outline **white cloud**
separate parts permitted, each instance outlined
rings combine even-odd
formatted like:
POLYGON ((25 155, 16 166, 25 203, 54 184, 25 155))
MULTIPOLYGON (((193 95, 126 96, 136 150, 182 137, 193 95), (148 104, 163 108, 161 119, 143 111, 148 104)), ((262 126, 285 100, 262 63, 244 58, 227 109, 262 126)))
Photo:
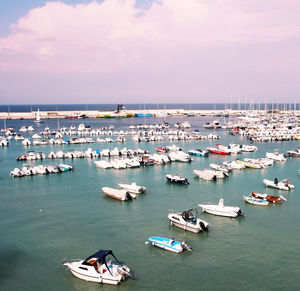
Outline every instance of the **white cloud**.
POLYGON ((72 6, 61 2, 48 2, 45 6, 33 9, 11 26, 12 30, 11 34, 0 39, 0 70, 5 71, 81 72, 111 72, 119 70, 131 70, 137 68, 146 68, 150 70, 158 70, 167 66, 185 51, 211 47, 236 46, 259 43, 279 42, 299 37, 300 31, 299 6, 296 1, 291 0, 281 1, 276 0, 268 1, 268 6, 260 1, 214 0, 165 0, 160 3, 154 2, 151 7, 143 12, 136 8, 134 1, 116 0, 107 0, 102 3, 94 2, 72 6))

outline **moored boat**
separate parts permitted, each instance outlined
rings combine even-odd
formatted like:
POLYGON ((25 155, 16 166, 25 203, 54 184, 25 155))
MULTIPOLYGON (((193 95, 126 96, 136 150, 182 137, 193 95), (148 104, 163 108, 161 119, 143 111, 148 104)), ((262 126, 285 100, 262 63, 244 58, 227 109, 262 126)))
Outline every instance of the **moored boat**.
POLYGON ((212 172, 214 171, 208 170, 193 170, 193 173, 199 177, 199 178, 210 181, 218 179, 217 178, 217 177, 215 173, 212 172))
POLYGON ((200 149, 196 149, 194 150, 190 150, 189 149, 188 154, 195 156, 201 156, 205 157, 208 156, 208 151, 200 149))
POLYGON ((263 206, 267 206, 269 205, 269 201, 262 199, 257 198, 250 196, 244 196, 244 201, 250 204, 254 205, 263 206))
POLYGON ((232 217, 234 218, 238 216, 244 216, 244 214, 242 210, 238 207, 224 206, 224 199, 220 199, 219 204, 215 205, 199 204, 197 205, 202 208, 203 211, 214 215, 228 217, 232 217))
POLYGON ((185 241, 180 242, 176 241, 172 238, 171 239, 162 237, 149 237, 147 243, 152 243, 150 244, 166 250, 177 253, 182 252, 184 249, 191 252, 193 250, 187 244, 185 241))
POLYGON ((247 168, 261 169, 262 167, 262 165, 257 163, 251 162, 248 161, 248 162, 240 160, 236 160, 236 162, 241 164, 245 166, 247 168))
POLYGON ((288 155, 292 157, 300 157, 300 149, 297 149, 293 150, 287 151, 288 155))
POLYGON ((294 185, 290 184, 290 183, 289 179, 285 179, 279 182, 276 177, 274 180, 263 179, 263 182, 266 186, 288 191, 289 190, 294 189, 294 185))
POLYGON ((226 150, 217 148, 215 147, 208 147, 207 150, 212 154, 228 155, 230 152, 226 150))
POLYGON ((168 181, 173 183, 184 184, 186 185, 189 184, 188 179, 180 176, 179 175, 175 175, 167 174, 165 175, 168 181))
POLYGON ((137 197, 135 196, 137 195, 130 193, 128 191, 124 189, 116 189, 108 187, 102 187, 102 192, 103 190, 104 194, 113 198, 123 201, 131 200, 137 197))
POLYGON ((171 225, 174 225, 187 231, 193 232, 194 233, 198 233, 201 231, 205 231, 209 230, 209 225, 206 221, 202 220, 196 216, 197 212, 197 209, 191 209, 184 211, 181 213, 170 213, 168 214, 168 218, 170 222, 171 225))
POLYGON ((256 198, 266 200, 270 202, 277 203, 279 203, 283 201, 287 201, 287 199, 281 195, 280 196, 276 196, 264 193, 264 194, 259 193, 255 192, 252 192, 251 195, 256 198))
POLYGON ((144 193, 147 191, 146 187, 142 186, 139 186, 134 182, 130 184, 118 184, 121 188, 126 190, 131 193, 137 194, 144 193))
POLYGON ((128 277, 133 277, 133 276, 130 270, 126 265, 122 265, 116 258, 111 250, 100 250, 84 260, 72 260, 71 259, 69 263, 65 258, 62 263, 65 266, 71 271, 73 275, 80 279, 87 281, 98 283, 102 283, 107 284, 116 285, 122 282, 128 277), (110 258, 114 259, 115 262, 113 264, 110 258))

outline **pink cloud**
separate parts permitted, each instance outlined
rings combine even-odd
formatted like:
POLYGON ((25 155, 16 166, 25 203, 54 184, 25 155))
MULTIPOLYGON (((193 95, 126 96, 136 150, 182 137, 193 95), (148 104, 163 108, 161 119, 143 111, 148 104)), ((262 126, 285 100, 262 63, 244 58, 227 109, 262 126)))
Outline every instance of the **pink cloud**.
POLYGON ((5 37, 0 38, 0 93, 11 101, 11 95, 17 100, 21 96, 26 96, 26 102, 40 102, 40 96, 51 98, 51 102, 61 102, 61 97, 69 97, 70 102, 81 102, 90 96, 89 102, 135 102, 140 98, 147 102, 161 100, 173 102, 177 100, 183 102, 190 98, 195 102, 219 101, 231 94, 244 98, 251 95, 262 96, 294 96, 300 89, 297 77, 300 73, 300 54, 299 50, 300 22, 300 2, 295 0, 271 0, 263 2, 258 0, 166 0, 153 3, 149 9, 142 11, 135 6, 135 0, 106 0, 101 3, 94 1, 88 4, 69 5, 61 2, 48 2, 44 6, 33 9, 11 26, 11 33, 5 37), (14 82, 19 85, 11 86, 14 82))
POLYGON ((299 36, 300 30, 298 17, 299 7, 296 1, 268 1, 268 5, 264 3, 260 11, 261 1, 241 1, 229 0, 225 1, 191 0, 164 0, 161 4, 154 2, 150 9, 142 12, 135 7, 135 1, 113 0, 107 0, 102 3, 94 2, 87 4, 70 5, 60 2, 49 2, 44 6, 33 9, 11 26, 12 30, 11 34, 0 39, 0 70, 59 72, 110 72, 121 69, 131 69, 139 67, 145 67, 152 71, 169 65, 180 52, 191 49, 257 43, 279 42, 299 36))

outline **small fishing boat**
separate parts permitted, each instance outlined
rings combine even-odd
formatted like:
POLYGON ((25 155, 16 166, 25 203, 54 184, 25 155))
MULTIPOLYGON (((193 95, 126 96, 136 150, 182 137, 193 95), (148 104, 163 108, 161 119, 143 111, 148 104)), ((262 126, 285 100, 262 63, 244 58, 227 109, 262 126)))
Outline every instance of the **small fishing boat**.
POLYGON ((144 193, 147 191, 146 187, 142 186, 139 186, 134 182, 130 184, 118 184, 121 188, 126 190, 131 193, 137 194, 144 193))
POLYGON ((205 231, 209 230, 209 224, 205 221, 198 218, 197 217, 197 209, 191 209, 184 211, 181 213, 170 213, 168 214, 168 218, 170 222, 171 225, 175 224, 174 225, 185 230, 195 233, 199 233, 201 231, 205 231))
POLYGON ((270 203, 266 200, 257 198, 250 196, 244 196, 244 201, 250 204, 261 206, 268 206, 269 204, 270 203))
POLYGON ((158 147, 156 148, 158 152, 164 152, 164 153, 168 152, 168 149, 166 148, 160 147, 158 147))
POLYGON ((96 161, 94 162, 96 166, 96 167, 103 168, 103 169, 112 168, 112 167, 111 163, 105 160, 99 160, 101 161, 96 161))
POLYGON ((192 150, 188 151, 188 154, 195 156, 202 156, 204 157, 208 156, 208 151, 200 149, 194 149, 196 150, 192 150))
POLYGON ((240 160, 236 160, 236 162, 241 164, 245 166, 247 168, 261 169, 262 167, 262 165, 257 163, 252 162, 248 162, 240 160))
POLYGON ((199 178, 210 181, 218 179, 217 178, 217 177, 215 173, 212 172, 214 171, 208 170, 193 170, 193 173, 199 177, 199 178))
POLYGON ((74 169, 74 167, 66 164, 59 164, 59 167, 61 171, 65 172, 66 171, 70 171, 74 169))
POLYGON ((287 201, 287 199, 281 195, 279 196, 270 195, 265 193, 263 194, 255 192, 252 192, 251 195, 256 198, 266 200, 270 202, 277 203, 279 203, 283 201, 287 201))
POLYGON ((232 170, 230 166, 228 166, 217 164, 212 163, 208 165, 213 169, 217 171, 222 171, 220 172, 228 173, 232 170))
POLYGON ((183 177, 178 176, 180 175, 175 175, 167 174, 165 175, 168 181, 173 183, 184 184, 186 185, 189 184, 188 179, 183 177))
POLYGON ((226 162, 228 161, 222 163, 227 167, 229 167, 234 170, 240 170, 245 169, 245 166, 239 163, 235 162, 237 161, 226 162))
POLYGON ((290 155, 288 156, 295 157, 300 157, 300 149, 297 149, 288 151, 286 152, 290 155))
POLYGON ((290 184, 290 183, 289 179, 285 179, 279 182, 278 181, 276 177, 274 180, 263 179, 263 182, 266 186, 288 191, 289 190, 294 189, 294 185, 290 184))
POLYGON ((71 260, 68 263, 66 259, 63 259, 62 264, 68 268, 72 273, 76 277, 83 280, 98 283, 102 283, 107 284, 116 285, 123 281, 128 277, 133 277, 129 267, 121 264, 113 254, 112 250, 100 250, 84 260, 71 260), (115 261, 113 264, 111 259, 115 261))
POLYGON ((224 206, 224 198, 220 199, 219 204, 215 205, 199 204, 197 205, 202 208, 203 211, 208 213, 211 214, 219 216, 232 217, 234 218, 238 216, 244 216, 244 214, 242 210, 238 207, 224 206))
POLYGON ((212 154, 228 155, 230 152, 226 150, 217 148, 215 147, 208 147, 207 150, 212 154))
POLYGON ((187 244, 185 241, 180 242, 176 241, 172 238, 171 239, 162 237, 149 237, 147 242, 146 243, 146 244, 150 243, 150 244, 161 248, 172 252, 178 253, 183 251, 184 249, 190 252, 193 250, 187 244))
POLYGON ((137 197, 136 196, 136 195, 131 193, 130 192, 124 189, 116 189, 108 187, 103 187, 102 190, 104 193, 106 195, 119 200, 124 201, 131 200, 137 197))
POLYGON ((266 155, 267 158, 272 159, 276 161, 280 161, 278 162, 284 161, 286 160, 286 156, 283 154, 279 154, 279 153, 278 149, 276 149, 272 152, 274 153, 271 153, 267 152, 266 155))

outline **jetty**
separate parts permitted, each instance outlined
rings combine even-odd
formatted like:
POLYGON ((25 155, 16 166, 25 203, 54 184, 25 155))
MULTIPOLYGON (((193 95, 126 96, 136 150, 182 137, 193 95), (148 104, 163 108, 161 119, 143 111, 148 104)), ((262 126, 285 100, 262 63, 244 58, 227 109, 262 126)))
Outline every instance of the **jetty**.
MULTIPOLYGON (((153 117, 164 117, 168 116, 172 117, 176 117, 211 116, 223 117, 234 116, 244 116, 248 114, 250 110, 197 110, 175 109, 153 109, 149 110, 125 110, 131 117, 134 117, 141 113, 146 115, 147 114, 153 117)), ((79 113, 83 115, 87 118, 95 118, 101 116, 112 116, 116 112, 113 110, 108 111, 88 110, 64 111, 41 111, 40 109, 39 114, 41 119, 62 119, 66 118, 71 115, 75 115, 79 113)), ((32 111, 30 112, 0 112, 0 119, 15 120, 30 120, 35 119, 38 111, 32 111)), ((300 117, 300 110, 286 111, 282 111, 274 110, 273 113, 281 114, 292 113, 300 117)), ((270 111, 260 110, 262 112, 266 112, 270 113, 270 111)))

